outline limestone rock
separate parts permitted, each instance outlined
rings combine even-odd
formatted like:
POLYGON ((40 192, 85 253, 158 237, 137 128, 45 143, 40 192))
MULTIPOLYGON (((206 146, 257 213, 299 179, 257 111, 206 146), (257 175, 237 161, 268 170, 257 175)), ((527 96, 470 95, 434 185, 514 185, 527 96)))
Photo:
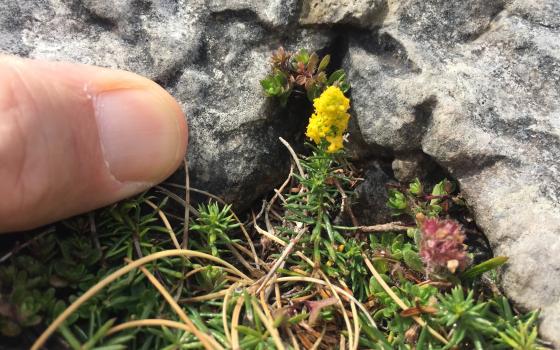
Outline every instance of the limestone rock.
MULTIPOLYGON (((172 90, 182 103, 187 114, 190 118, 190 145, 189 154, 190 170, 194 180, 193 186, 198 186, 220 195, 227 201, 235 203, 238 208, 245 208, 261 195, 269 191, 287 175, 289 162, 288 153, 278 138, 292 139, 302 133, 304 118, 278 106, 275 102, 265 98, 259 81, 268 73, 268 59, 277 42, 275 36, 257 23, 243 20, 233 20, 226 16, 218 15, 206 29, 203 39, 203 56, 205 60, 183 71, 172 90)), ((306 45, 313 49, 319 49, 329 44, 329 36, 305 30, 282 40, 288 47, 295 47, 295 43, 306 41, 306 45)))
POLYGON ((305 25, 312 24, 353 24, 362 27, 372 27, 380 24, 386 10, 386 1, 380 0, 304 0, 302 6, 302 11, 300 17, 300 23, 305 25))
POLYGON ((397 152, 410 151, 427 153, 459 181, 462 191, 473 208, 477 222, 487 235, 497 254, 509 256, 510 260, 502 276, 502 288, 515 302, 526 308, 542 308, 542 334, 560 347, 560 280, 552 277, 560 271, 560 96, 560 33, 557 14, 560 10, 560 3, 552 1, 515 1, 506 3, 501 1, 390 1, 389 13, 381 30, 377 32, 364 32, 350 40, 345 66, 349 70, 355 112, 363 138, 372 147, 382 147, 397 152))
POLYGON ((234 0, 207 0, 208 9, 215 13, 225 12, 230 14, 237 13, 239 14, 243 12, 255 14, 259 20, 268 25, 276 27, 281 26, 286 26, 294 21, 294 20, 297 15, 298 5, 297 0, 275 1, 234 0))
POLYGON ((356 187, 355 196, 352 200, 352 204, 353 212, 357 218, 360 225, 372 225, 380 223, 384 223, 392 221, 391 211, 386 205, 388 198, 386 184, 393 179, 388 173, 382 164, 376 161, 369 161, 364 164, 364 172, 363 176, 364 180, 356 187))
POLYGON ((395 178, 402 183, 410 183, 416 178, 423 180, 437 172, 438 170, 435 164, 428 156, 421 152, 412 152, 396 156, 392 163, 392 168, 395 178))

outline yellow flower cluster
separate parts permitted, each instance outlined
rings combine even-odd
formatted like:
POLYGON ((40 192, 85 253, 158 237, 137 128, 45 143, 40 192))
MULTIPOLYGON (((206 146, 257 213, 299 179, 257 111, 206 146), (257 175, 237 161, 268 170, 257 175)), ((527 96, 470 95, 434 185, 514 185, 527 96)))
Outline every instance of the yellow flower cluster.
POLYGON ((311 117, 307 129, 306 136, 313 140, 316 144, 320 144, 321 140, 325 139, 329 144, 327 152, 335 152, 343 147, 343 134, 347 129, 350 116, 348 112, 350 105, 349 99, 345 97, 340 88, 333 86, 329 86, 319 97, 314 99, 314 103, 315 112, 311 117))

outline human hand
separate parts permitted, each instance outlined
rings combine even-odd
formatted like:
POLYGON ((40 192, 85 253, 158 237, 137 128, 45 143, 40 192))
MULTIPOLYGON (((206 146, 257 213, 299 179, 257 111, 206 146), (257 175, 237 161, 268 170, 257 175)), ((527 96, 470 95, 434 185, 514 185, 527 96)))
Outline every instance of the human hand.
POLYGON ((0 233, 29 229, 103 206, 143 191, 168 177, 180 164, 186 152, 187 136, 186 120, 179 105, 166 91, 150 80, 128 72, 83 65, 29 60, 0 55, 0 233))

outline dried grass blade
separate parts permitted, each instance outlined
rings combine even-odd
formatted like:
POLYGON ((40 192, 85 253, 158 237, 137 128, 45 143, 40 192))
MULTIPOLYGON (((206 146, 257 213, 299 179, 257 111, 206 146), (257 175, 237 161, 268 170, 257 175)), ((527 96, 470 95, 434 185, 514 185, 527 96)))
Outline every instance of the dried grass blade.
POLYGON ((146 203, 155 210, 156 210, 158 214, 162 220, 167 230, 174 245, 176 249, 181 249, 181 247, 171 226, 170 223, 165 214, 161 209, 152 202, 151 201, 146 199, 145 202, 146 203))
MULTIPOLYGON (((385 291, 401 309, 406 310, 409 308, 393 291, 382 278, 366 255, 362 254, 368 268, 373 275, 376 280, 382 287, 385 291)), ((432 328, 421 318, 417 316, 411 316, 419 325, 423 327, 427 327, 428 331, 436 338, 445 344, 448 344, 448 340, 432 328)))
POLYGON ((160 252, 154 253, 137 260, 132 261, 131 263, 115 271, 105 278, 93 286, 81 296, 74 301, 71 305, 58 316, 36 340, 30 350, 39 350, 45 343, 48 339, 69 316, 88 300, 102 289, 120 277, 145 264, 158 259, 173 256, 181 256, 203 258, 223 265, 231 269, 242 278, 250 282, 252 280, 232 265, 221 259, 201 252, 189 250, 168 250, 160 252))
POLYGON ((219 343, 212 337, 200 331, 196 327, 180 306, 178 305, 174 299, 161 283, 156 279, 154 275, 149 272, 144 266, 139 266, 139 268, 142 272, 160 293, 164 298, 170 306, 184 323, 190 328, 192 333, 198 338, 206 349, 223 349, 219 343))

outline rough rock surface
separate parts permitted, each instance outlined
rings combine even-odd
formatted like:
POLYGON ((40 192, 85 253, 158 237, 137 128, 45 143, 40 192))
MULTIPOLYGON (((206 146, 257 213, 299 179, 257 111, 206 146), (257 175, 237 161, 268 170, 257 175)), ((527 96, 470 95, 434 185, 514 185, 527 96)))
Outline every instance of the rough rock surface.
MULTIPOLYGON (((239 204, 248 204, 283 178, 288 156, 276 137, 293 135, 301 122, 293 111, 279 109, 263 97, 258 81, 266 72, 268 54, 279 45, 320 49, 334 45, 344 57, 352 88, 354 120, 364 149, 355 152, 370 157, 375 154, 396 155, 395 168, 408 171, 402 178, 413 176, 403 165, 415 154, 426 153, 458 180, 481 226, 498 253, 511 257, 502 278, 506 293, 522 307, 543 309, 541 332, 560 347, 560 236, 560 4, 557 0, 300 0, 231 0, 35 0, 7 1, 0 1, 0 51, 36 58, 60 59, 130 70, 158 81, 180 100, 190 120, 190 171, 192 183, 239 204)), ((386 178, 373 168, 369 174, 370 187, 376 189, 386 178)))
POLYGON ((363 27, 372 27, 379 24, 386 8, 386 2, 382 0, 303 0, 300 18, 300 23, 305 25, 308 24, 351 24, 363 27))
POLYGON ((360 225, 368 225, 378 223, 390 222, 392 218, 391 212, 386 204, 388 197, 385 184, 394 181, 390 175, 386 165, 377 161, 368 161, 363 164, 364 171, 363 175, 364 181, 360 182, 355 191, 355 195, 352 199, 352 210, 356 217, 360 225))
POLYGON ((528 308, 543 308, 541 332, 560 347, 560 279, 555 278, 560 271, 560 61, 560 4, 556 1, 411 1, 391 1, 383 27, 374 32, 357 32, 350 40, 345 66, 349 71, 355 113, 365 141, 371 146, 380 146, 395 152, 421 151, 429 155, 456 178, 474 211, 477 222, 487 235, 497 254, 510 256, 510 260, 502 277, 502 285, 508 295, 521 305, 528 308))
POLYGON ((439 172, 435 163, 427 155, 420 151, 418 152, 411 152, 400 155, 396 155, 392 163, 392 170, 393 170, 395 179, 403 183, 407 183, 412 182, 416 177, 425 182, 426 178, 439 172))

